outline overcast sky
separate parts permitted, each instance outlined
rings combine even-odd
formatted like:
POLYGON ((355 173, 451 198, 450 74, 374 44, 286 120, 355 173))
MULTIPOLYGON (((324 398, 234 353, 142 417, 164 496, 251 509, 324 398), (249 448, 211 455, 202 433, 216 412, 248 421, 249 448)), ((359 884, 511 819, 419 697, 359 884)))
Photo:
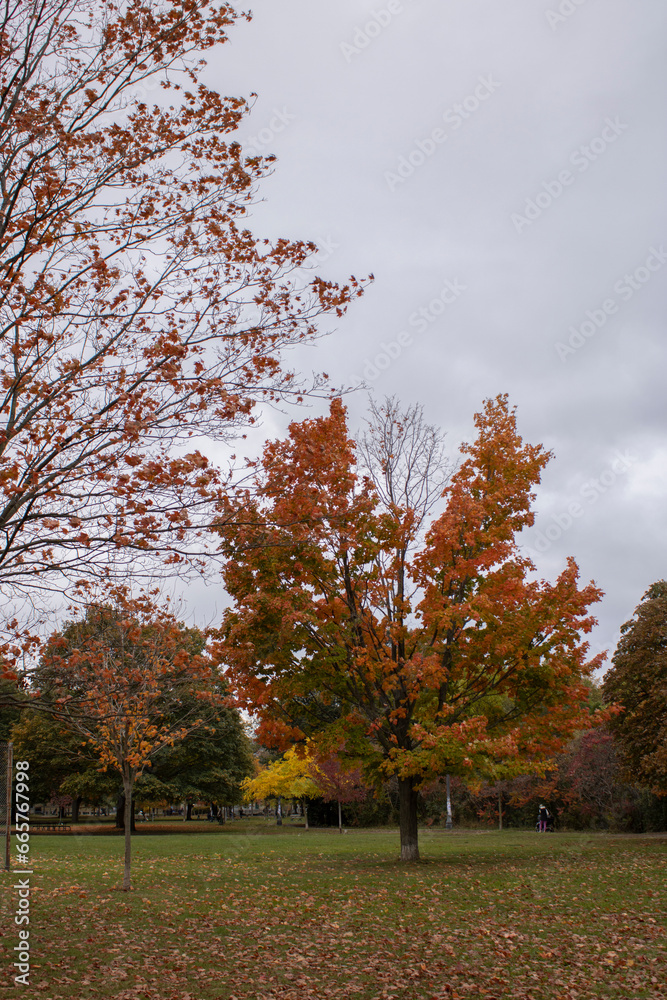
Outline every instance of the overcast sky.
MULTIPOLYGON (((210 62, 206 81, 228 95, 259 95, 238 137, 259 152, 277 154, 275 174, 263 184, 251 224, 257 235, 310 238, 322 245, 321 273, 329 278, 375 274, 375 283, 327 338, 297 358, 300 366, 329 373, 336 384, 364 381, 378 397, 396 393, 404 404, 423 403, 427 420, 446 429, 451 451, 473 436, 473 417, 485 398, 506 391, 517 408, 520 433, 556 452, 539 489, 537 524, 524 538, 541 575, 553 579, 570 553, 605 592, 592 649, 614 648, 620 624, 628 619, 650 583, 667 575, 667 442, 665 436, 665 311, 667 267, 665 100, 667 9, 663 0, 341 0, 255 0, 252 23, 237 25, 228 44, 210 62)), ((362 390, 348 397, 352 428, 359 424, 367 403, 362 390)), ((282 432, 285 424, 269 416, 263 430, 270 437, 282 432)), ((209 590, 200 607, 220 603, 209 590)))

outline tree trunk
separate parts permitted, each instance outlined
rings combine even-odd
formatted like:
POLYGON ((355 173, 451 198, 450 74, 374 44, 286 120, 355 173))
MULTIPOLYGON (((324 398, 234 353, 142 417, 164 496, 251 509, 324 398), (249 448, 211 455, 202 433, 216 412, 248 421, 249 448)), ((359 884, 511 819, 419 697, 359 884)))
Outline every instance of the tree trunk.
POLYGON ((282 825, 282 812, 281 797, 278 797, 277 808, 277 825, 282 825))
POLYGON ((122 887, 125 892, 131 889, 131 843, 133 812, 132 809, 132 797, 133 775, 129 770, 123 777, 125 803, 124 814, 124 868, 123 883, 122 887))
POLYGON ((502 789, 498 789, 498 811, 499 827, 499 831, 503 831, 503 810, 502 793, 502 789))
POLYGON ((418 829, 417 810, 418 796, 414 788, 415 778, 398 778, 401 854, 401 861, 419 861, 418 838, 418 829))
POLYGON ((80 807, 82 802, 82 798, 83 797, 79 796, 73 799, 72 806, 72 824, 79 823, 79 815, 80 807))
MULTIPOLYGON (((122 792, 117 799, 117 801, 115 825, 116 829, 125 830, 125 796, 122 792)), ((133 800, 131 806, 131 832, 136 832, 135 817, 135 805, 133 800)))
POLYGON ((187 821, 191 821, 192 819, 192 804, 193 803, 189 802, 187 804, 185 820, 187 821))
POLYGON ((450 775, 446 774, 446 807, 447 811, 446 820, 446 829, 451 830, 453 825, 452 820, 451 798, 450 783, 450 775))
POLYGON ((339 798, 338 803, 338 819, 339 833, 343 834, 342 833, 342 821, 341 802, 339 798))
POLYGON ((305 829, 307 830, 309 829, 308 818, 308 805, 307 801, 304 801, 304 805, 303 807, 304 811, 305 823, 305 829))

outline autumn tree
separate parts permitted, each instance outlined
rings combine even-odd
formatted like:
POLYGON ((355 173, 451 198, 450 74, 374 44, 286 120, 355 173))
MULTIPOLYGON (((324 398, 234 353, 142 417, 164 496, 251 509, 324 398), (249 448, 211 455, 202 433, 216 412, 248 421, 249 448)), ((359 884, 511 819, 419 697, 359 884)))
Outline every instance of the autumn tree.
POLYGON ((667 582, 663 580, 653 584, 644 595, 631 620, 621 626, 621 636, 612 660, 612 665, 604 679, 604 692, 607 699, 622 705, 622 712, 610 721, 610 726, 620 745, 622 762, 629 779, 647 787, 657 794, 667 794, 667 582))
MULTIPOLYGON (((203 83, 204 55, 222 45, 240 15, 227 3, 199 0, 17 0, 0 10, 0 525, 0 584, 5 600, 53 587, 56 591, 90 574, 135 572, 151 554, 171 563, 189 563, 207 548, 205 530, 220 513, 225 477, 196 446, 204 438, 225 441, 251 419, 257 401, 295 398, 304 387, 282 364, 283 348, 314 338, 322 312, 340 315, 360 288, 293 278, 317 248, 310 242, 255 238, 245 220, 258 183, 270 169, 271 157, 245 156, 234 135, 250 105, 241 97, 222 96, 203 83)), ((18 647, 5 647, 5 671, 18 647)))
POLYGON ((334 753, 327 756, 315 758, 311 766, 311 774, 317 788, 320 797, 327 802, 336 802, 338 811, 338 829, 342 834, 342 807, 343 803, 360 802, 365 800, 370 790, 365 784, 359 767, 345 769, 339 757, 334 753))
POLYGON ((282 798, 302 799, 316 797, 320 793, 312 772, 313 760, 309 754, 298 754, 294 748, 290 748, 281 758, 271 762, 256 775, 245 780, 241 786, 246 799, 251 800, 274 798, 278 799, 278 824, 282 825, 282 815, 280 805, 282 798))
MULTIPOLYGON (((221 681, 215 681, 216 697, 211 703, 202 701, 195 692, 181 691, 177 704, 171 705, 169 721, 163 713, 159 717, 162 726, 168 720, 173 726, 182 718, 188 723, 194 714, 202 724, 171 746, 161 747, 151 762, 149 770, 137 781, 134 799, 188 803, 188 814, 193 802, 203 800, 218 804, 238 802, 241 782, 253 770, 250 743, 237 710, 225 700, 226 691, 221 681)), ((117 827, 124 829, 125 796, 117 794, 122 786, 121 773, 108 763, 104 771, 98 747, 83 741, 79 732, 70 728, 58 716, 57 694, 63 697, 65 679, 60 671, 56 685, 38 667, 33 676, 34 685, 41 685, 38 712, 30 709, 33 698, 27 700, 28 708, 13 725, 8 736, 14 741, 15 754, 29 760, 35 772, 34 798, 39 801, 68 795, 72 797, 72 821, 77 822, 79 806, 84 802, 97 804, 112 796, 119 801, 117 827)))
POLYGON ((560 791, 566 805, 573 812, 577 810, 586 820, 599 816, 608 819, 612 814, 616 800, 622 796, 622 785, 618 759, 618 745, 612 734, 605 727, 578 734, 558 760, 559 767, 560 791))
POLYGON ((80 734, 70 729, 50 712, 44 711, 37 712, 27 709, 12 728, 11 735, 16 754, 29 761, 35 775, 34 786, 31 790, 33 800, 47 802, 53 799, 70 796, 72 800, 72 822, 77 823, 81 802, 98 803, 117 792, 119 775, 104 770, 98 754, 83 741, 80 734))
POLYGON ((73 622, 50 638, 42 659, 42 678, 55 700, 53 714, 69 731, 79 734, 82 743, 96 752, 103 766, 119 772, 123 783, 125 843, 123 890, 131 889, 131 830, 132 796, 136 779, 149 768, 160 751, 173 745, 204 725, 205 706, 216 700, 215 667, 196 630, 183 629, 170 612, 155 605, 150 595, 135 597, 116 589, 113 603, 90 607, 84 620, 73 622))
MULTIPOLYGON (((341 804, 364 800, 370 789, 365 785, 359 768, 345 768, 336 754, 318 755, 314 749, 307 744, 300 748, 290 747, 281 758, 271 762, 254 777, 245 781, 243 787, 246 797, 254 799, 277 798, 290 798, 305 801, 320 798, 327 802, 337 802, 339 829, 342 833, 341 804)), ((306 803, 306 829, 308 824, 306 803)))
POLYGON ((372 432, 375 450, 371 469, 365 469, 349 436, 343 404, 335 399, 328 416, 291 424, 287 439, 266 444, 255 489, 244 497, 245 523, 230 524, 223 536, 226 587, 233 600, 221 630, 221 655, 242 700, 259 715, 261 739, 277 743, 312 739, 324 754, 342 743, 363 764, 365 776, 380 783, 395 774, 399 786, 401 855, 406 861, 418 858, 417 805, 419 785, 438 775, 505 777, 511 761, 515 772, 538 769, 579 728, 590 726, 583 680, 599 662, 587 662, 583 637, 595 624, 587 609, 601 594, 593 584, 579 589, 577 567, 572 558, 554 584, 534 579, 534 566, 519 550, 518 534, 533 523, 533 489, 550 456, 542 447, 525 444, 517 432, 516 417, 505 396, 487 401, 475 419, 477 439, 462 448, 461 461, 442 493, 443 510, 430 519, 418 484, 385 488, 387 469, 400 468, 399 476, 425 476, 430 466, 398 461, 382 442, 409 439, 397 426, 421 415, 414 409, 402 415, 386 410, 372 432))

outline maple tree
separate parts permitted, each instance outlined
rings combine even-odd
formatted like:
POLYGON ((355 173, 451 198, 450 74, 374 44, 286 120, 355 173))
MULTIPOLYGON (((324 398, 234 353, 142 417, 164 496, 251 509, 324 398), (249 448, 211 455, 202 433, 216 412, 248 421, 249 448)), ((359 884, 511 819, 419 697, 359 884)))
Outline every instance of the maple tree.
MULTIPOLYGON (((190 720, 193 715, 202 721, 199 727, 187 733, 172 746, 162 747, 151 763, 150 770, 137 780, 133 800, 150 801, 186 802, 189 818, 193 801, 207 800, 219 804, 238 801, 241 780, 253 770, 250 744, 238 712, 226 700, 226 690, 220 681, 215 681, 216 696, 211 703, 204 703, 196 693, 180 690, 178 703, 170 706, 171 723, 175 724, 179 718, 190 720)), ((57 685, 53 684, 52 671, 40 664, 32 675, 33 686, 40 691, 40 698, 27 698, 27 708, 13 725, 8 736, 13 741, 16 755, 31 762, 35 775, 33 792, 36 801, 48 801, 55 796, 71 795, 72 799, 72 823, 78 822, 78 811, 82 802, 98 805, 110 797, 118 800, 117 827, 124 829, 124 795, 118 795, 121 776, 112 766, 103 771, 98 751, 95 747, 82 743, 82 737, 58 718, 56 695, 63 696, 66 678, 59 674, 57 685), (31 711, 31 702, 39 701, 39 711, 31 711)), ((162 724, 167 718, 160 714, 162 724)))
MULTIPOLYGON (((319 792, 312 771, 312 758, 307 755, 299 755, 295 748, 290 748, 282 757, 270 763, 252 778, 246 779, 242 784, 242 790, 248 801, 276 798, 278 801, 277 824, 282 825, 281 799, 285 798, 301 800, 317 796, 319 792)), ((306 829, 308 823, 306 810, 306 829)))
MULTIPOLYGON (((203 439, 226 440, 249 420, 256 401, 297 398, 304 386, 282 363, 283 348, 316 337, 321 313, 341 314, 362 286, 354 280, 342 287, 316 277, 308 283, 295 275, 317 249, 312 243, 281 238, 273 242, 254 237, 244 222, 259 180, 270 170, 273 157, 246 156, 233 134, 250 107, 244 98, 222 96, 203 83, 204 54, 223 43, 240 15, 228 4, 205 0, 17 0, 0 11, 0 399, 0 585, 6 598, 62 588, 91 574, 138 572, 143 556, 192 564, 197 544, 207 552, 206 529, 219 511, 226 478, 196 446, 203 439)), ((21 646, 7 640, 3 665, 8 671, 21 646)))
POLYGON ((334 754, 330 754, 325 757, 319 757, 312 764, 311 773, 317 787, 319 796, 329 802, 336 802, 338 809, 338 829, 342 834, 342 804, 347 803, 364 801, 370 789, 365 785, 360 767, 345 770, 339 757, 334 754))
POLYGON ((198 630, 184 629, 167 609, 157 606, 149 593, 133 597, 123 590, 113 589, 112 602, 89 607, 84 620, 72 622, 49 639, 41 661, 40 679, 53 703, 53 718, 82 738, 82 746, 96 754, 104 769, 111 768, 119 773, 123 783, 125 844, 123 890, 131 889, 131 830, 132 798, 135 781, 152 764, 156 755, 205 725, 205 707, 222 699, 216 687, 216 669, 198 630))
MULTIPOLYGON (((317 798, 338 804, 339 831, 342 831, 341 803, 365 800, 369 789, 365 785, 359 768, 345 769, 340 760, 335 754, 319 755, 307 745, 300 748, 292 747, 278 760, 273 761, 253 778, 246 779, 242 786, 247 799, 286 798, 305 800, 317 798)), ((308 828, 307 803, 305 807, 306 828, 308 828)))
POLYGON ((587 608, 602 595, 593 584, 579 588, 577 566, 572 558, 554 584, 533 579, 534 565, 520 551, 517 535, 533 523, 533 488, 550 456, 542 447, 523 443, 506 396, 488 400, 476 418, 477 440, 462 447, 461 462, 443 491, 444 512, 428 517, 434 502, 425 487, 442 469, 434 433, 421 461, 409 461, 415 439, 404 430, 422 417, 417 407, 402 415, 389 402, 369 428, 372 446, 359 449, 372 462, 359 464, 341 400, 333 400, 328 416, 291 424, 287 439, 266 444, 254 489, 239 498, 246 516, 224 529, 225 585, 233 601, 220 630, 220 656, 243 704, 260 716, 260 739, 277 745, 311 738, 323 754, 345 742, 346 753, 362 762, 365 775, 378 783, 395 774, 399 785, 401 858, 418 859, 417 803, 420 784, 443 774, 492 778, 539 768, 579 728, 590 727, 585 680, 601 659, 586 660, 587 645, 582 638, 595 624, 587 608))
POLYGON ((667 794, 667 582, 663 580, 655 583, 649 588, 635 610, 634 617, 621 627, 621 636, 612 659, 612 664, 604 679, 604 694, 608 700, 619 702, 623 710, 610 721, 610 727, 620 745, 622 762, 627 776, 659 794, 667 794))

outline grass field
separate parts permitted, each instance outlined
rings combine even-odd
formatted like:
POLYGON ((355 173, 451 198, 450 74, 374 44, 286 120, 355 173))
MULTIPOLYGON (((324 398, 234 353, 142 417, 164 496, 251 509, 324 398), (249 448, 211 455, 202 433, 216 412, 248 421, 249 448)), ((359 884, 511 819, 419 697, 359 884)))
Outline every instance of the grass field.
POLYGON ((34 835, 31 841, 31 976, 29 989, 14 984, 10 953, 19 938, 12 918, 17 905, 16 874, 3 874, 2 923, 4 995, 34 995, 49 1000, 102 997, 123 1000, 194 1000, 341 998, 415 1000, 517 998, 616 998, 630 1000, 667 998, 667 837, 421 830, 422 863, 406 866, 397 862, 398 831, 366 830, 344 834, 238 822, 213 830, 205 824, 192 824, 187 834, 167 836, 146 827, 134 838, 134 891, 128 895, 115 890, 120 883, 122 843, 117 836, 34 835))

